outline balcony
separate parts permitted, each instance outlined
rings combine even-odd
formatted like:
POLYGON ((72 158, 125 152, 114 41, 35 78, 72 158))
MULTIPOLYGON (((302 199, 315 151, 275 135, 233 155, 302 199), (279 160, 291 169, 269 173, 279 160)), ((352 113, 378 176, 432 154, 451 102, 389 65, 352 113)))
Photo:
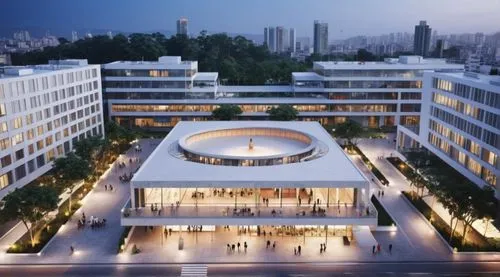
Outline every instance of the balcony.
POLYGON ((137 226, 172 225, 187 225, 191 224, 202 225, 307 225, 361 225, 376 226, 377 222, 377 211, 371 204, 358 207, 343 204, 326 206, 327 205, 303 205, 299 206, 295 205, 271 205, 267 206, 262 204, 258 205, 253 205, 245 204, 236 206, 234 205, 219 205, 215 204, 207 205, 188 205, 170 206, 150 205, 149 207, 137 208, 130 208, 130 200, 122 210, 121 220, 123 225, 137 226))

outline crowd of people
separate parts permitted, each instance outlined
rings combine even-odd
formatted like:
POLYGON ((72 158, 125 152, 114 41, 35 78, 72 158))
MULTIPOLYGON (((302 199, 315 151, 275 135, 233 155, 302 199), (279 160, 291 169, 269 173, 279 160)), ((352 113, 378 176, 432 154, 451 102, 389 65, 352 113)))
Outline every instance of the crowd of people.
POLYGON ((83 212, 81 217, 78 221, 77 225, 78 229, 84 229, 87 225, 91 227, 91 229, 98 229, 106 226, 106 219, 103 218, 101 219, 97 217, 91 216, 90 220, 87 222, 85 213, 83 212))
MULTIPOLYGON (((240 251, 242 246, 240 242, 235 243, 237 244, 230 244, 228 243, 226 247, 227 253, 230 254, 235 253, 236 250, 236 248, 239 253, 240 251)), ((243 244, 244 252, 246 253, 247 251, 248 245, 246 241, 243 244)))

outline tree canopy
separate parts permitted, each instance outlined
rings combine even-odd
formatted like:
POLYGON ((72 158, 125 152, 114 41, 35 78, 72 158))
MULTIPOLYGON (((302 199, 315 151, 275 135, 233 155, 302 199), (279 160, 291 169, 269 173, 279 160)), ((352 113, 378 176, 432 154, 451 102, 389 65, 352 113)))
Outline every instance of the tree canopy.
POLYGON ((86 58, 92 64, 102 64, 120 60, 139 60, 152 61, 163 55, 181 56, 183 60, 198 60, 199 71, 212 72, 219 72, 220 79, 227 79, 226 84, 240 84, 257 85, 266 83, 291 83, 291 73, 295 71, 306 71, 307 64, 293 60, 289 57, 272 54, 264 46, 255 44, 242 36, 231 37, 224 33, 208 35, 203 30, 198 37, 192 38, 182 35, 178 35, 168 38, 160 33, 147 34, 135 33, 128 36, 119 34, 111 38, 107 36, 96 36, 79 40, 73 43, 67 41, 55 47, 47 47, 43 50, 24 53, 16 53, 11 56, 13 65, 37 64, 46 63, 50 59, 79 58, 86 58))
POLYGON ((348 120, 336 126, 334 133, 335 136, 346 140, 348 145, 353 145, 355 144, 354 139, 359 137, 362 133, 363 130, 361 125, 355 121, 351 120, 348 120))
POLYGON ((104 141, 100 137, 96 136, 95 136, 87 138, 78 141, 74 144, 75 154, 84 160, 89 161, 91 161, 96 158, 97 155, 99 151, 100 151, 104 141))
POLYGON ((3 208, 0 212, 0 219, 7 221, 12 220, 20 220, 29 232, 32 246, 33 248, 35 244, 35 240, 32 227, 34 227, 38 222, 44 218, 47 213, 56 209, 58 202, 58 195, 54 188, 47 186, 28 185, 19 189, 17 189, 5 196, 3 200, 5 203, 3 208))
POLYGON ((270 108, 266 111, 269 115, 270 120, 281 121, 291 121, 296 119, 298 115, 298 112, 293 106, 289 105, 278 105, 280 106, 270 108))
POLYGON ((54 162, 54 170, 57 180, 62 187, 68 190, 70 194, 69 199, 69 203, 68 208, 71 212, 72 204, 72 195, 73 191, 78 181, 85 179, 91 171, 90 167, 89 162, 81 158, 74 153, 70 152, 64 157, 57 158, 54 162))
POLYGON ((238 115, 242 114, 242 112, 241 108, 237 105, 229 105, 225 104, 221 105, 212 111, 212 117, 217 120, 227 121, 235 119, 238 115))

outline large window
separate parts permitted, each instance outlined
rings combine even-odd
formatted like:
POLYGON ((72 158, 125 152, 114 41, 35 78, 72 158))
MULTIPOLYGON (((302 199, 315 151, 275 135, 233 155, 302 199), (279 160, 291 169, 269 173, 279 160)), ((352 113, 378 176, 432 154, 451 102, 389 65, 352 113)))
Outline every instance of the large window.
POLYGON ((12 181, 11 172, 9 172, 0 176, 0 189, 2 189, 6 187, 11 184, 12 184, 12 181))

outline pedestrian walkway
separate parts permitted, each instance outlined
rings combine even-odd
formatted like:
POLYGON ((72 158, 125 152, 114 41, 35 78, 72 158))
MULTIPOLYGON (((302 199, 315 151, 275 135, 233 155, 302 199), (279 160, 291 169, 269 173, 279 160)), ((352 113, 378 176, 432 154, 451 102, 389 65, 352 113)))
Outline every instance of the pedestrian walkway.
MULTIPOLYGON (((127 165, 127 169, 114 169, 98 183, 96 188, 87 196, 82 208, 58 233, 43 255, 20 255, 0 253, 0 263, 6 264, 19 263, 45 264, 88 263, 173 263, 186 264, 190 263, 205 264, 217 262, 228 263, 257 263, 338 262, 424 261, 444 261, 457 260, 461 261, 500 260, 500 255, 490 254, 467 255, 450 254, 445 245, 439 239, 431 227, 404 201, 399 192, 406 183, 404 177, 387 162, 375 158, 387 149, 370 150, 371 145, 361 142, 360 148, 391 182, 390 188, 381 188, 375 182, 371 184, 373 192, 377 195, 377 190, 385 189, 384 196, 378 198, 398 224, 398 232, 371 232, 381 247, 380 253, 372 255, 372 247, 359 246, 355 241, 350 245, 344 245, 342 237, 314 237, 270 236, 242 235, 233 230, 214 235, 214 232, 182 232, 183 249, 179 250, 179 232, 166 237, 159 226, 149 230, 141 227, 135 228, 131 242, 126 252, 117 255, 118 241, 123 229, 120 225, 120 210, 131 194, 129 184, 120 184, 117 177, 135 168, 129 168, 129 159, 138 154, 132 150, 122 159, 127 165), (76 223, 84 211, 88 219, 92 215, 109 220, 104 229, 92 230, 88 228, 78 231, 76 223), (246 241, 248 246, 247 252, 243 247, 232 252, 227 250, 227 243, 234 244, 239 242, 242 246, 246 241), (134 243, 141 250, 139 254, 132 255, 130 249, 134 243), (266 240, 276 241, 276 249, 266 247, 266 240), (113 193, 104 189, 104 184, 112 184, 115 188, 113 193), (294 255, 294 247, 302 246, 302 255, 294 255), (319 246, 327 240, 327 251, 322 253, 319 246), (71 255, 68 245, 74 245, 76 251, 71 255), (388 248, 390 244, 394 246, 391 253, 388 248)), ((142 148, 141 159, 144 160, 158 142, 141 141, 142 148)), ((369 174, 365 165, 359 165, 363 172, 369 174)), ((363 162, 358 158, 353 159, 356 163, 363 162)))
MULTIPOLYGON (((432 255, 438 257, 449 257, 450 249, 447 244, 440 239, 438 234, 428 221, 423 218, 420 213, 408 204, 403 198, 400 191, 408 191, 411 189, 405 176, 400 173, 385 157, 401 155, 395 149, 395 145, 392 140, 382 139, 364 139, 359 142, 358 146, 361 150, 389 181, 389 187, 382 188, 372 185, 376 196, 376 190, 384 190, 384 196, 378 198, 398 224, 398 232, 402 231, 414 247, 425 255, 432 255), (384 158, 378 159, 381 155, 384 158)), ((482 255, 475 255, 476 258, 485 258, 500 257, 500 255, 492 254, 484 254, 482 255)), ((463 254, 454 254, 452 259, 466 259, 471 255, 463 254)), ((438 209, 441 217, 445 220, 449 217, 444 209, 438 209)), ((433 205, 441 206, 437 202, 433 205)))
POLYGON ((443 242, 431 226, 422 218, 418 212, 408 205, 408 203, 402 198, 401 191, 409 189, 406 178, 395 169, 385 158, 379 159, 380 156, 388 156, 395 151, 393 141, 385 139, 364 139, 359 142, 358 146, 361 150, 389 181, 389 186, 381 188, 377 185, 372 185, 374 192, 389 213, 398 224, 398 232, 402 232, 404 236, 408 239, 410 246, 423 255, 434 257, 440 260, 449 255, 449 248, 443 242), (384 190, 384 196, 379 198, 376 190, 384 190))
POLYGON ((138 152, 131 148, 125 155, 121 155, 108 171, 100 179, 97 183, 95 188, 86 197, 82 207, 76 212, 64 227, 56 235, 46 249, 44 255, 49 256, 57 256, 68 251, 71 244, 79 253, 92 253, 100 255, 105 254, 113 254, 117 252, 118 242, 120 236, 124 229, 120 223, 120 218, 121 208, 127 202, 130 195, 130 189, 129 184, 120 182, 119 175, 134 173, 141 163, 133 160, 138 158, 143 162, 154 149, 153 141, 139 141, 139 143, 144 151, 138 152), (92 228, 88 225, 82 229, 78 229, 78 221, 82 216, 84 212, 88 221, 92 216, 101 219, 106 219, 106 226, 101 228, 92 228), (119 162, 125 163, 127 167, 121 168, 117 167, 119 162), (111 191, 110 184, 113 188, 111 191), (108 186, 107 190, 104 186, 108 186))

